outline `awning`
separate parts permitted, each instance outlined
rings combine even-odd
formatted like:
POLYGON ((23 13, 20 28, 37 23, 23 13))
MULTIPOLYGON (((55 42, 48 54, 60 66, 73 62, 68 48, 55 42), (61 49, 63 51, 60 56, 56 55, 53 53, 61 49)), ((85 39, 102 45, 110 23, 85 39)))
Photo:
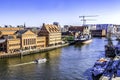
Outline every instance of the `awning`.
POLYGON ((7 39, 0 39, 0 43, 4 43, 6 40, 7 39))

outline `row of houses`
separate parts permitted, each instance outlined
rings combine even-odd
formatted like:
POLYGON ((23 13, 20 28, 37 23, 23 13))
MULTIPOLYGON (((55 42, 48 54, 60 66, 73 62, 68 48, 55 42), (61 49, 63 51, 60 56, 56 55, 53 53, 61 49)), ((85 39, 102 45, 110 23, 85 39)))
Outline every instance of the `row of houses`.
POLYGON ((70 26, 72 25, 68 26, 70 25, 66 25, 62 28, 62 32, 64 33, 67 32, 83 32, 81 33, 86 34, 90 33, 94 36, 100 36, 98 37, 102 36, 106 36, 108 32, 113 33, 113 34, 119 32, 120 32, 120 25, 110 24, 90 24, 92 25, 78 26, 70 26))
POLYGON ((29 29, 17 27, 1 27, 0 30, 0 52, 10 53, 17 52, 21 50, 39 49, 45 48, 46 47, 55 45, 60 44, 61 44, 62 40, 61 42, 61 32, 58 26, 50 24, 43 24, 42 28, 40 30, 34 31, 34 32, 29 29))
MULTIPOLYGON (((90 30, 103 30, 103 29, 107 31, 108 33, 110 29, 112 33, 117 32, 119 32, 120 30, 120 25, 114 24, 88 24, 84 26, 88 26, 90 30)), ((69 27, 71 27, 71 25, 64 25, 63 29, 62 27, 62 32, 65 32, 69 30, 69 27)))
POLYGON ((91 34, 93 37, 97 37, 106 36, 106 32, 103 28, 103 30, 90 30, 90 27, 86 26, 70 26, 68 29, 68 31, 64 32, 63 33, 64 36, 65 34, 68 35, 73 35, 74 37, 78 35, 87 35, 91 34))

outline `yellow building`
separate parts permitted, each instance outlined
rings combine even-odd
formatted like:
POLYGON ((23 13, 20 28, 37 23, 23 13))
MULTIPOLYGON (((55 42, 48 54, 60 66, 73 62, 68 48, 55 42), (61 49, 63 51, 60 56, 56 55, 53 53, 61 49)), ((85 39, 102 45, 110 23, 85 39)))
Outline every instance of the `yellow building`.
POLYGON ((3 39, 0 39, 0 52, 3 52, 12 53, 20 50, 20 39, 18 38, 13 37, 15 36, 3 36, 3 39))
POLYGON ((24 30, 24 28, 12 27, 0 27, 0 38, 4 36, 13 35, 14 35, 15 32, 19 30, 24 30))
POLYGON ((49 46, 60 44, 61 44, 61 40, 62 42, 61 37, 61 32, 59 27, 55 25, 51 25, 47 24, 46 26, 44 23, 39 33, 37 34, 40 36, 46 36, 46 45, 49 46))
POLYGON ((27 30, 20 30, 16 32, 17 37, 19 37, 21 41, 21 48, 24 49, 35 49, 36 47, 36 41, 37 35, 32 32, 33 31, 27 30))
POLYGON ((20 31, 16 32, 16 34, 21 40, 21 47, 23 50, 26 49, 35 49, 41 47, 45 47, 46 43, 46 38, 44 37, 37 37, 37 35, 30 30, 18 30, 20 31))
POLYGON ((6 48, 6 52, 7 52, 11 53, 16 52, 20 50, 20 39, 7 39, 6 42, 6 46, 7 44, 6 48))
POLYGON ((37 44, 36 48, 39 49, 47 47, 46 46, 46 37, 42 36, 44 37, 37 37, 37 44))
POLYGON ((22 50, 38 49, 40 49, 46 47, 46 38, 44 36, 42 37, 39 36, 39 37, 34 33, 30 30, 20 30, 16 32, 12 35, 7 34, 9 35, 3 35, 0 39, 0 52, 12 53, 15 52, 22 50))

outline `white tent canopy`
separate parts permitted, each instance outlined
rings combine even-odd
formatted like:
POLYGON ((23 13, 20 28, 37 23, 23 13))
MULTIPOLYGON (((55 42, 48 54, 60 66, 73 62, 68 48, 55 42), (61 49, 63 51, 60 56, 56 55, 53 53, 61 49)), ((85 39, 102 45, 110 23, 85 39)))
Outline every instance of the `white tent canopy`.
POLYGON ((0 43, 4 43, 6 39, 0 39, 0 43))

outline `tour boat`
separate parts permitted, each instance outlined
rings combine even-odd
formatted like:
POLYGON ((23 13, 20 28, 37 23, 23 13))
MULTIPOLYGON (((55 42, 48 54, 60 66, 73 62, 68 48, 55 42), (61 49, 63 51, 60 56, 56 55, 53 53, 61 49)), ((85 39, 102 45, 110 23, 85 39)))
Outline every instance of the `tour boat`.
POLYGON ((35 62, 38 63, 43 63, 47 61, 47 59, 45 58, 41 59, 36 59, 35 62))
POLYGON ((86 44, 92 42, 92 38, 91 35, 85 35, 84 37, 82 36, 76 38, 73 40, 77 43, 81 43, 86 44))
POLYGON ((80 42, 84 44, 86 44, 92 42, 92 39, 87 39, 85 40, 81 40, 80 42))
POLYGON ((91 73, 92 71, 92 76, 93 80, 99 79, 100 78, 107 67, 109 63, 110 59, 108 58, 100 58, 100 59, 96 61, 93 67, 91 73))

